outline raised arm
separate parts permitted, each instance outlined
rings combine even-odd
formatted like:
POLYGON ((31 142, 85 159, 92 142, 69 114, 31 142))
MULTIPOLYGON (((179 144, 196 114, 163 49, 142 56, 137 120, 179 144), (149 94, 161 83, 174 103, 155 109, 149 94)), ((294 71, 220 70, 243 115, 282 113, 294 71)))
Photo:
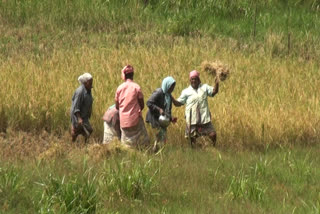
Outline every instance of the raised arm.
POLYGON ((215 96, 219 91, 219 79, 217 78, 215 78, 215 83, 213 93, 213 95, 211 96, 215 96))

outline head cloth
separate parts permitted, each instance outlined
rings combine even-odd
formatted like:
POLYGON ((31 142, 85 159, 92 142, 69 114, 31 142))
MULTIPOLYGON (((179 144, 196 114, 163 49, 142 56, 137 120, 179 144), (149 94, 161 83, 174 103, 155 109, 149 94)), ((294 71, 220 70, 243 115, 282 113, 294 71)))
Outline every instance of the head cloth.
POLYGON ((79 83, 82 84, 86 83, 87 81, 93 78, 91 74, 89 73, 85 73, 80 76, 78 78, 79 83))
POLYGON ((135 72, 134 71, 134 70, 133 66, 129 65, 126 65, 121 71, 121 77, 124 81, 125 79, 125 75, 131 73, 135 72))

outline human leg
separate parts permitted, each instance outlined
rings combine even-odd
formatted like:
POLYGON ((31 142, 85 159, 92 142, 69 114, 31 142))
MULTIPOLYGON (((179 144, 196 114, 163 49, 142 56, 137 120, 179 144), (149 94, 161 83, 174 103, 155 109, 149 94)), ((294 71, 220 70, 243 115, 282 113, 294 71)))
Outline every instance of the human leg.
POLYGON ((81 127, 82 134, 84 135, 85 139, 85 143, 88 143, 89 138, 93 131, 93 129, 90 123, 88 122, 90 121, 86 121, 81 127))
POLYGON ((214 127, 212 123, 210 122, 199 126, 197 130, 198 134, 201 136, 208 136, 210 139, 213 146, 217 145, 216 144, 216 141, 217 135, 214 127))
POLYGON ((72 125, 71 126, 71 132, 72 142, 75 142, 77 138, 77 137, 79 134, 76 128, 72 125))
POLYGON ((185 133, 185 138, 188 139, 189 142, 191 147, 194 148, 196 144, 196 140, 198 136, 197 131, 197 125, 191 125, 187 124, 186 126, 185 133))
POLYGON ((160 127, 159 129, 158 127, 158 132, 156 136, 156 138, 158 142, 162 142, 165 143, 166 141, 166 136, 167 138, 166 134, 167 132, 166 128, 164 128, 160 127))
POLYGON ((216 146, 216 140, 217 136, 216 132, 212 132, 209 134, 210 139, 211 139, 213 147, 214 146, 216 146))
POLYGON ((165 128, 159 127, 158 130, 158 132, 156 136, 156 140, 153 147, 153 151, 156 152, 166 143, 167 137, 167 129, 165 128))

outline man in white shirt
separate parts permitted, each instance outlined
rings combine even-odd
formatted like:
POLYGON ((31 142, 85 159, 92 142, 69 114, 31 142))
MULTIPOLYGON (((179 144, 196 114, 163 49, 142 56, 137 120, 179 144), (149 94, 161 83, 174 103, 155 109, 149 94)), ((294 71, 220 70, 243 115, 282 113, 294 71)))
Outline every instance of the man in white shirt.
POLYGON ((192 147, 196 142, 196 138, 203 135, 209 136, 214 147, 216 143, 216 132, 214 127, 211 121, 211 115, 209 109, 207 96, 214 97, 218 93, 219 89, 219 82, 217 78, 215 81, 215 86, 213 87, 206 84, 202 84, 200 80, 200 73, 195 70, 190 72, 189 77, 190 82, 190 86, 182 91, 181 95, 178 99, 173 101, 176 106, 181 106, 186 104, 185 113, 186 120, 187 124, 186 131, 186 137, 189 138, 192 147))

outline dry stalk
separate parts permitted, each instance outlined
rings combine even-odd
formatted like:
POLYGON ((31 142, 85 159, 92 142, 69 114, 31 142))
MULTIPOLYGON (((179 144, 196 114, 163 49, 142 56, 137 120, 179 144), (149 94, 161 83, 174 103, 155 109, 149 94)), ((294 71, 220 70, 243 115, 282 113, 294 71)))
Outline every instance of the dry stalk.
POLYGON ((228 67, 224 64, 219 61, 210 62, 208 61, 203 61, 201 65, 202 70, 209 73, 210 74, 214 76, 216 76, 216 79, 217 77, 219 81, 223 81, 226 80, 230 72, 228 67))

